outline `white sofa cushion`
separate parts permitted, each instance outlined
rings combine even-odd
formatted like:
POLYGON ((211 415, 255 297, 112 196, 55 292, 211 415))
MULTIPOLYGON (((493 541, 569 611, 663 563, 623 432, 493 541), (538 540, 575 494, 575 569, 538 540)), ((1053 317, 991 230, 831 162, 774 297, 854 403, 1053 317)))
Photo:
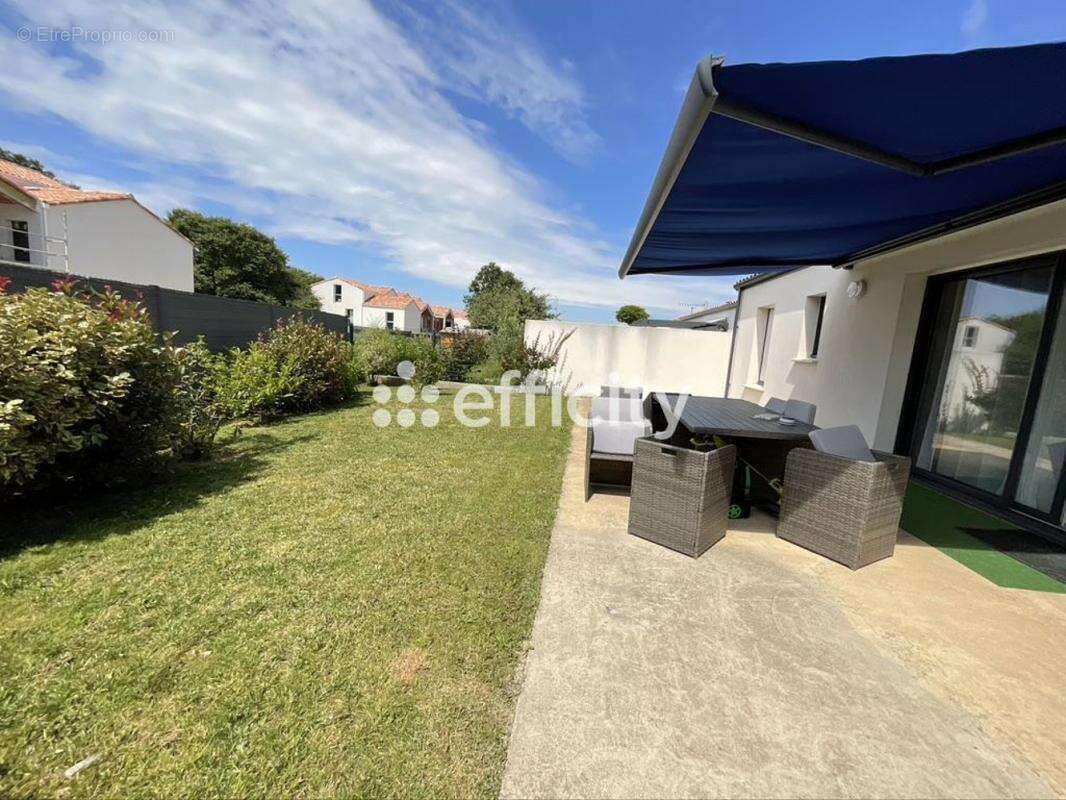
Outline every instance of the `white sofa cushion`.
POLYGON ((592 425, 593 435, 592 452, 620 455, 634 455, 636 439, 652 434, 651 422, 645 420, 593 420, 592 425))

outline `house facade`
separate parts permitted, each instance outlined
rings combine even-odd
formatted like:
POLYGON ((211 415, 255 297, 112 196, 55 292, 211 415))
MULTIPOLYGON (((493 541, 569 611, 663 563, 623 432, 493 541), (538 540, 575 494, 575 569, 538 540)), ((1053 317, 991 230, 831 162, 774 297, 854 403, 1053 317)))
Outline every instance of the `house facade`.
POLYGON ((911 495, 926 498, 923 524, 961 531, 978 519, 985 530, 1018 527, 1066 543, 1066 154, 1066 105, 1055 102, 1066 67, 1066 43, 1052 43, 954 53, 796 63, 734 64, 714 55, 699 62, 618 274, 754 276, 741 280, 726 394, 761 404, 775 397, 813 402, 821 428, 857 424, 875 448, 911 457, 911 495), (987 114, 986 97, 1010 97, 1010 114, 987 114))
POLYGON ((471 328, 468 313, 464 310, 455 310, 453 313, 453 320, 452 329, 457 332, 463 332, 471 328))
POLYGON ((362 327, 371 327, 384 328, 388 330, 415 333, 427 332, 427 315, 411 295, 390 291, 373 296, 363 304, 362 327))
POLYGON ((1065 529, 1063 462, 1066 455, 1066 307, 1062 302, 1066 268, 1066 201, 1059 201, 857 263, 850 269, 813 266, 741 280, 736 330, 729 374, 729 395, 763 403, 771 397, 799 398, 818 405, 816 423, 823 427, 856 424, 877 449, 911 455, 916 476, 941 490, 1052 534, 1065 529))
POLYGON ((431 306, 433 331, 438 332, 447 329, 453 329, 455 321, 454 314, 450 308, 437 305, 431 306))
POLYGON ((442 306, 431 306, 420 298, 388 287, 367 284, 350 279, 337 277, 317 282, 310 287, 324 312, 344 315, 355 327, 383 327, 388 329, 416 333, 429 333, 442 330, 453 322, 452 310, 442 306))
POLYGON ((193 292, 193 244, 128 194, 88 191, 70 187, 41 173, 11 162, 0 161, 0 261, 26 267, 37 267, 89 277, 129 282, 193 292))

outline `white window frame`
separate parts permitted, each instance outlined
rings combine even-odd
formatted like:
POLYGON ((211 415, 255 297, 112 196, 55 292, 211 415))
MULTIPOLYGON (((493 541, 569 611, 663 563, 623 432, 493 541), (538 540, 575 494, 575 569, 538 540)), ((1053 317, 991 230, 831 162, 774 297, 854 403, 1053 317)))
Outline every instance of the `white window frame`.
POLYGON ((333 286, 333 302, 338 303, 342 302, 343 294, 343 286, 339 283, 335 283, 333 286))
POLYGON ((385 325, 386 329, 391 331, 395 329, 395 316, 393 311, 385 311, 385 325))
POLYGON ((824 332, 825 313, 827 302, 827 297, 825 293, 807 296, 804 308, 804 326, 800 352, 798 353, 797 358, 802 361, 817 361, 822 348, 822 340, 824 332))
POLYGON ((761 386, 765 385, 765 380, 770 342, 772 335, 773 328, 774 306, 759 307, 757 314, 756 368, 755 377, 755 382, 761 386))

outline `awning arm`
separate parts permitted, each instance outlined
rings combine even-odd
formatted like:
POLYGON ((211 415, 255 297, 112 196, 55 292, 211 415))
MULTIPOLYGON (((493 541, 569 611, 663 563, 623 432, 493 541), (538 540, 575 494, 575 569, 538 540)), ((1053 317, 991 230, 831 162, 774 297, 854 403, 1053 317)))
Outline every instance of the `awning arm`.
POLYGON ((722 56, 708 56, 698 64, 659 168, 619 271, 619 277, 624 278, 629 271, 663 205, 664 205, 697 137, 718 96, 713 83, 713 69, 725 62, 722 56))
POLYGON ((1010 157, 1041 148, 1066 142, 1066 127, 1039 133, 963 155, 925 164, 878 149, 858 141, 830 134, 802 123, 745 106, 719 95, 713 107, 713 113, 842 153, 905 172, 918 177, 930 177, 1010 157))
POLYGON ((927 175, 926 167, 919 163, 875 148, 861 142, 833 135, 796 121, 750 108, 720 96, 712 109, 716 114, 787 136, 818 146, 918 176, 927 175))

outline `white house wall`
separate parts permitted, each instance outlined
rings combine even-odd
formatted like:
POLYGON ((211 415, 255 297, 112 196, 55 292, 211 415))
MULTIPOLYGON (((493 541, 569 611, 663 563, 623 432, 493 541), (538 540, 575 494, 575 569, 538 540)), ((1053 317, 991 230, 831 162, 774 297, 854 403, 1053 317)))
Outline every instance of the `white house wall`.
POLYGON ((386 313, 391 311, 394 315, 394 330, 413 332, 421 332, 421 314, 416 305, 412 304, 404 309, 388 309, 364 306, 362 326, 386 328, 386 313))
POLYGON ((598 394, 602 385, 640 386, 649 391, 663 391, 721 396, 724 392, 731 334, 726 332, 633 326, 532 320, 526 322, 524 335, 526 343, 546 350, 568 332, 572 332, 561 348, 559 363, 549 376, 551 380, 564 385, 568 393, 598 394))
POLYGON ((67 236, 70 272, 87 276, 150 285, 193 292, 193 245, 132 200, 101 201, 47 207, 48 235, 58 237, 67 236), (62 220, 66 213, 66 229, 62 220))
POLYGON ((352 311, 352 321, 356 326, 361 324, 364 293, 362 289, 344 281, 323 281, 312 285, 311 290, 313 294, 319 302, 321 311, 346 316, 349 309, 352 311), (342 292, 341 301, 335 301, 334 286, 339 284, 342 292))
MULTIPOLYGON (((37 212, 14 202, 0 203, 0 261, 14 261, 15 252, 13 248, 12 228, 11 222, 18 221, 27 223, 29 238, 29 246, 31 250, 45 250, 40 216, 37 212)), ((60 270, 64 269, 60 259, 51 259, 51 263, 46 266, 44 254, 39 252, 31 252, 31 265, 35 265, 60 270)))
POLYGON ((981 266, 1066 248, 1066 202, 1059 202, 856 264, 854 270, 809 267, 745 288, 741 294, 729 395, 761 403, 772 397, 803 399, 818 405, 816 423, 824 427, 856 423, 878 449, 893 450, 928 275, 981 266), (823 293, 827 295, 818 360, 802 360, 801 343, 804 337, 806 297, 823 293), (756 368, 755 350, 759 308, 774 307, 774 317, 763 386, 755 386, 756 368), (857 301, 846 297, 847 284, 859 280, 867 281, 867 293, 857 301))

